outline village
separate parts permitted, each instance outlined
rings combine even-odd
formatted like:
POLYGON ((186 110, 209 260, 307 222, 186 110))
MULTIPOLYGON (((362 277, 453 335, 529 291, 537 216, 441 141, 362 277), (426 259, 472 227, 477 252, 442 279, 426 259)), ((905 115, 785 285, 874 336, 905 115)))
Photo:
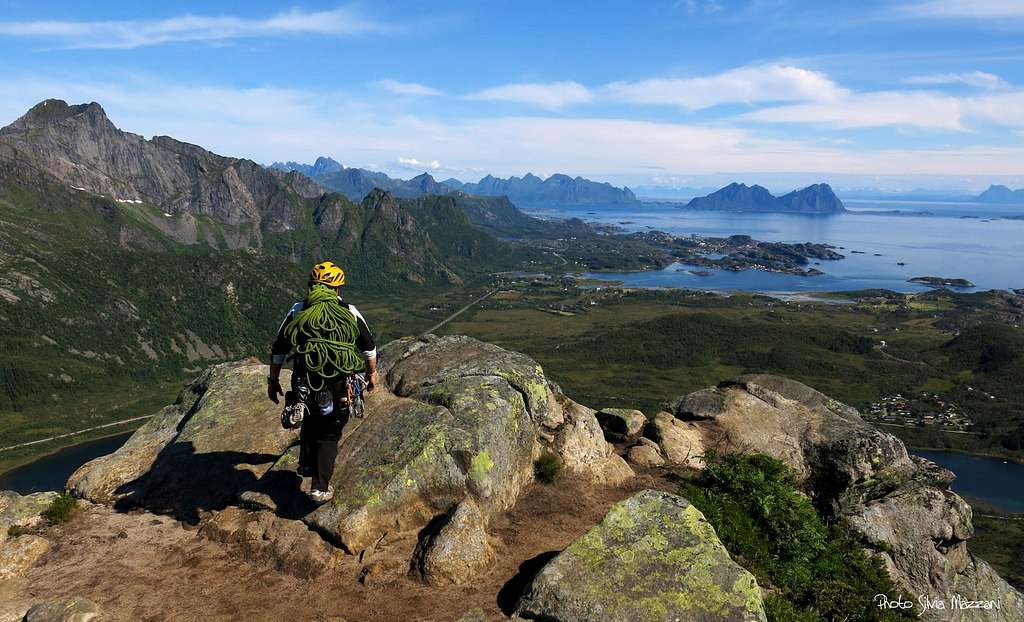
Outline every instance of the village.
POLYGON ((922 392, 918 394, 905 396, 900 393, 886 396, 868 406, 867 412, 863 413, 865 419, 874 422, 899 425, 924 427, 935 426, 951 431, 971 432, 975 423, 959 406, 934 393, 922 392))

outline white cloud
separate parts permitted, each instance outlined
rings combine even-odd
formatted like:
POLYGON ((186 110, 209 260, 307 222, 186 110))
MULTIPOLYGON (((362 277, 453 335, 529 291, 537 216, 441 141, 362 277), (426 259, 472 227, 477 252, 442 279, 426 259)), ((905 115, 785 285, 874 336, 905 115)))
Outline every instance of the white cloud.
POLYGON ((501 101, 534 105, 548 109, 560 109, 568 105, 587 103, 593 100, 593 94, 584 86, 576 82, 568 81, 544 83, 516 83, 490 88, 467 96, 468 99, 491 101, 501 101))
POLYGON ((662 78, 631 82, 614 82, 604 87, 604 92, 612 99, 628 103, 673 105, 695 110, 731 103, 751 104, 769 102, 833 100, 845 94, 845 90, 822 73, 792 66, 773 64, 738 68, 710 76, 690 78, 662 78))
POLYGON ((428 161, 421 161, 414 158, 399 157, 398 162, 401 166, 412 169, 419 170, 424 170, 428 169, 433 170, 437 170, 441 168, 440 162, 436 160, 428 161))
POLYGON ((409 82, 403 82, 390 79, 384 79, 373 83, 378 87, 397 95, 406 96, 439 96, 443 94, 440 90, 417 83, 409 82))
POLYGON ((230 16, 200 16, 188 14, 160 19, 143 20, 61 21, 56 20, 19 22, 13 21, 0 22, 0 36, 48 39, 68 48, 133 48, 175 42, 210 41, 214 42, 253 37, 307 35, 349 36, 390 31, 393 27, 364 17, 352 8, 341 7, 326 11, 310 12, 294 9, 262 19, 253 19, 230 16))
POLYGON ((1019 18, 1024 17, 1024 3, 1019 0, 924 0, 896 6, 894 10, 897 14, 914 17, 929 18, 1019 18))
POLYGON ((909 77, 904 81, 908 84, 917 85, 955 85, 960 84, 984 89, 993 90, 1008 88, 1009 84, 997 75, 981 71, 963 73, 951 73, 933 74, 909 77))
MULTIPOLYGON (((975 175, 1019 175, 1024 147, 984 145, 930 149, 854 149, 845 145, 808 140, 767 138, 758 128, 701 125, 606 118, 566 118, 559 116, 438 119, 415 114, 395 104, 338 92, 271 88, 241 89, 202 86, 120 76, 105 80, 85 81, 11 75, 0 83, 0 124, 7 123, 44 98, 61 97, 74 103, 99 100, 117 126, 146 135, 167 134, 226 155, 248 157, 263 162, 278 160, 310 161, 320 154, 336 154, 351 167, 383 162, 385 172, 405 177, 411 169, 438 170, 468 178, 486 171, 498 175, 563 172, 601 179, 618 179, 639 165, 671 174, 694 174, 791 171, 813 173, 975 175), (430 160, 420 160, 407 154, 430 154, 430 160)), ((1024 116, 1024 93, 996 93, 964 102, 964 117, 995 123, 1020 123, 1024 116)))
POLYGON ((1013 127, 1024 127, 1024 90, 974 97, 960 97, 924 91, 888 91, 852 94, 835 101, 770 107, 745 114, 743 119, 769 123, 819 124, 837 128, 901 127, 934 130, 968 131, 976 123, 1013 127))

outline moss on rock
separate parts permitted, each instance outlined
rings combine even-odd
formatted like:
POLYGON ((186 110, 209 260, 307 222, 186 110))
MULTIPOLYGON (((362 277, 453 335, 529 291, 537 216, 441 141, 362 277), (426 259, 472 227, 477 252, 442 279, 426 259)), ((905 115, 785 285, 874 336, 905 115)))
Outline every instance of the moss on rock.
POLYGON ((612 507, 600 524, 575 541, 541 570, 519 604, 518 614, 530 619, 615 622, 676 619, 697 621, 724 620, 748 621, 765 619, 760 589, 753 576, 733 561, 702 514, 681 497, 647 489, 612 507))

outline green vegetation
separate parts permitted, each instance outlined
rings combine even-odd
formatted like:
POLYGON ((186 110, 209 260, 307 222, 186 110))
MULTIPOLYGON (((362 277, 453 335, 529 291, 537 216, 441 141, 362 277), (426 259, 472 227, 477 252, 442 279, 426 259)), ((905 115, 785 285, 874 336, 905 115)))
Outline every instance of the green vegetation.
POLYGON ((544 452, 536 461, 534 465, 534 474, 537 480, 550 485, 559 479, 561 472, 561 464, 556 455, 550 452, 544 452))
POLYGON ((706 456, 707 468, 695 479, 683 483, 680 493, 704 514, 734 558, 755 575, 761 587, 768 592, 766 607, 769 620, 779 622, 833 620, 896 620, 917 618, 911 611, 880 610, 874 600, 875 594, 889 594, 894 600, 898 595, 880 562, 865 555, 862 546, 838 526, 827 526, 808 499, 795 488, 795 473, 780 461, 763 455, 746 456, 728 454, 706 456))
POLYGON ((7 536, 12 538, 24 535, 33 534, 37 532, 34 528, 30 528, 19 525, 10 525, 7 530, 7 536))
MULTIPOLYGON (((264 247, 230 250, 226 240, 248 239, 259 232, 236 230, 203 217, 196 219, 200 239, 220 240, 220 248, 174 243, 163 230, 188 224, 144 204, 123 204, 34 178, 0 185, 0 431, 0 448, 153 413, 173 400, 179 388, 211 363, 267 354, 268 342, 286 310, 303 295, 310 257, 326 254, 339 260, 348 274, 347 298, 359 305, 382 342, 425 329, 434 318, 428 313, 407 310, 409 300, 432 296, 460 279, 470 283, 486 270, 506 267, 517 257, 506 246, 474 228, 452 201, 433 196, 401 207, 417 221, 399 220, 396 205, 362 206, 331 194, 315 210, 299 211, 302 221, 286 233, 264 233, 264 247), (335 237, 321 237, 316 222, 329 216, 340 221, 335 237)), ((9 468, 63 444, 95 438, 100 433, 0 453, 0 469, 9 468)))
POLYGON ((51 526, 67 522, 72 519, 78 510, 78 500, 69 491, 64 491, 56 498, 51 503, 41 514, 51 526))

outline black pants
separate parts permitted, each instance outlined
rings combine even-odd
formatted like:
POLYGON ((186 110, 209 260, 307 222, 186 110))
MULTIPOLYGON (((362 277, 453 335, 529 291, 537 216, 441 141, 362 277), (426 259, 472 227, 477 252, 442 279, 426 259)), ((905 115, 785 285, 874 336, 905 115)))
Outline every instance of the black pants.
POLYGON ((312 489, 322 491, 328 490, 338 452, 338 446, 344 427, 348 421, 349 415, 347 404, 341 401, 345 396, 345 383, 338 383, 333 387, 334 409, 329 415, 322 415, 314 397, 307 403, 308 413, 303 420, 300 431, 300 448, 299 465, 312 475, 312 489))

